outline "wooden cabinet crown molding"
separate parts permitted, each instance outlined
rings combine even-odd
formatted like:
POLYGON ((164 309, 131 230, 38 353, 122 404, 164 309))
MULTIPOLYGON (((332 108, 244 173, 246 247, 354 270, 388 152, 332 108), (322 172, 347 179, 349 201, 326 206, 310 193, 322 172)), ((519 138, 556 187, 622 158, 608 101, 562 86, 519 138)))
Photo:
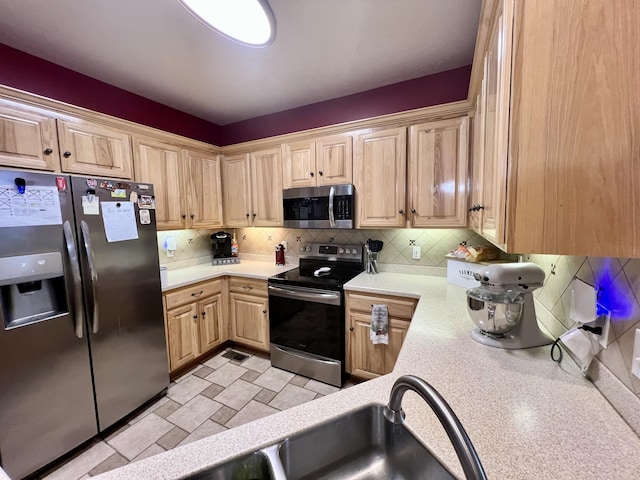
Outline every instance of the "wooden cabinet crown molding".
POLYGON ((220 148, 211 144, 161 130, 116 117, 45 97, 6 86, 0 84, 0 106, 5 105, 11 107, 16 107, 55 119, 66 121, 85 121, 111 128, 118 129, 132 135, 149 136, 168 143, 194 149, 203 150, 215 154, 219 153, 220 148))

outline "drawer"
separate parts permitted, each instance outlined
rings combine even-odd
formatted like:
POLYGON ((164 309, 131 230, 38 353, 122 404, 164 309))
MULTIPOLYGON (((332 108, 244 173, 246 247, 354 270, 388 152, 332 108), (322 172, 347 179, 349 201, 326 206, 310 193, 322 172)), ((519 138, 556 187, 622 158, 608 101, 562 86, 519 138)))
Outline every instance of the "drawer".
POLYGON ((390 317, 406 319, 411 320, 417 303, 416 299, 402 297, 377 295, 355 293, 347 292, 347 307, 351 312, 356 311, 364 312, 370 314, 373 304, 387 304, 390 317))
POLYGON ((169 310, 178 306, 196 301, 221 292, 222 290, 222 279, 213 281, 202 283, 187 287, 165 294, 166 304, 166 309, 169 310))
POLYGON ((230 277, 229 286, 230 292, 237 293, 260 296, 268 296, 267 281, 240 277, 230 277))

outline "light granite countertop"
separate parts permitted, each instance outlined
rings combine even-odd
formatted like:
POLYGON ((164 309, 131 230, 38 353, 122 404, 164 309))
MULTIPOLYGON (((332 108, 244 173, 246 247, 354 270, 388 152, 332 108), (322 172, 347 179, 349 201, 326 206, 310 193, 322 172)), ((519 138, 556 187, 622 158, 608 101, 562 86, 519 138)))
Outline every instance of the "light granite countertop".
MULTIPOLYGON (((418 375, 434 386, 446 399, 457 414, 473 442, 489 479, 586 479, 636 479, 640 468, 640 439, 568 358, 560 366, 549 360, 549 347, 521 350, 501 350, 478 344, 469 337, 473 325, 466 312, 464 288, 446 284, 446 278, 392 273, 382 273, 377 275, 361 274, 346 285, 345 289, 372 293, 406 295, 420 299, 393 373, 253 422, 106 473, 98 477, 102 480, 177 479, 239 455, 264 447, 324 421, 371 403, 386 403, 394 380, 404 374, 418 375)), ((403 402, 409 428, 457 475, 462 477, 462 471, 452 446, 434 415, 417 395, 408 392, 403 402)), ((225 266, 225 273, 236 272, 225 266)))
POLYGON ((297 267, 297 265, 276 266, 274 263, 251 260, 241 260, 240 264, 221 265, 215 266, 208 264, 203 264, 167 271, 167 282, 162 285, 162 291, 164 292, 195 283, 208 280, 227 275, 241 276, 249 278, 264 279, 282 272, 290 270, 297 267))

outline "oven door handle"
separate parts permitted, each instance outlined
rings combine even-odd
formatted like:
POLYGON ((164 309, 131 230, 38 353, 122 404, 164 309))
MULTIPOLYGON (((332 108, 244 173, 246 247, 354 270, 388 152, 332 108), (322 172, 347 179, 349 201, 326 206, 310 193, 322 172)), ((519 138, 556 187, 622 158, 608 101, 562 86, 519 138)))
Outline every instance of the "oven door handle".
POLYGON ((285 298, 300 300, 307 300, 311 302, 335 305, 341 305, 341 296, 339 292, 315 291, 305 290, 301 290, 293 288, 286 288, 269 285, 268 287, 269 295, 285 298))
POLYGON ((302 352, 298 351, 285 347, 279 345, 271 344, 272 348, 276 349, 282 352, 300 359, 307 361, 312 361, 317 363, 321 363, 330 365, 334 365, 340 362, 334 360, 327 360, 317 357, 316 355, 312 356, 307 356, 302 352))
POLYGON ((329 196, 329 204, 328 208, 329 218, 330 227, 333 228, 335 227, 334 206, 335 188, 336 187, 332 186, 330 187, 329 196))

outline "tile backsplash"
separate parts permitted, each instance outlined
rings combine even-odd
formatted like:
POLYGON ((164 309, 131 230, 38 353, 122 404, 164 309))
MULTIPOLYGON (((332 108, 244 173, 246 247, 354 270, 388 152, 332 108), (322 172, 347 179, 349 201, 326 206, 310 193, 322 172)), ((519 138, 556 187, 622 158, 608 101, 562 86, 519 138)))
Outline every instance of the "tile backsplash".
POLYGON ((170 269, 177 268, 182 268, 198 264, 209 263, 212 259, 210 235, 218 230, 197 230, 192 229, 186 230, 161 231, 157 232, 158 247, 160 264, 170 269), (174 237, 176 241, 176 250, 171 258, 168 256, 165 246, 165 241, 167 237, 174 237))
POLYGON ((531 255, 524 258, 539 265, 545 270, 546 276, 544 286, 534 292, 537 315, 539 319, 555 337, 575 326, 570 318, 571 282, 576 277, 598 288, 598 302, 611 311, 611 326, 608 339, 608 347, 600 352, 592 363, 587 373, 602 393, 627 421, 636 432, 640 434, 640 379, 634 376, 631 371, 635 330, 640 327, 640 259, 566 256, 550 255, 531 255))

